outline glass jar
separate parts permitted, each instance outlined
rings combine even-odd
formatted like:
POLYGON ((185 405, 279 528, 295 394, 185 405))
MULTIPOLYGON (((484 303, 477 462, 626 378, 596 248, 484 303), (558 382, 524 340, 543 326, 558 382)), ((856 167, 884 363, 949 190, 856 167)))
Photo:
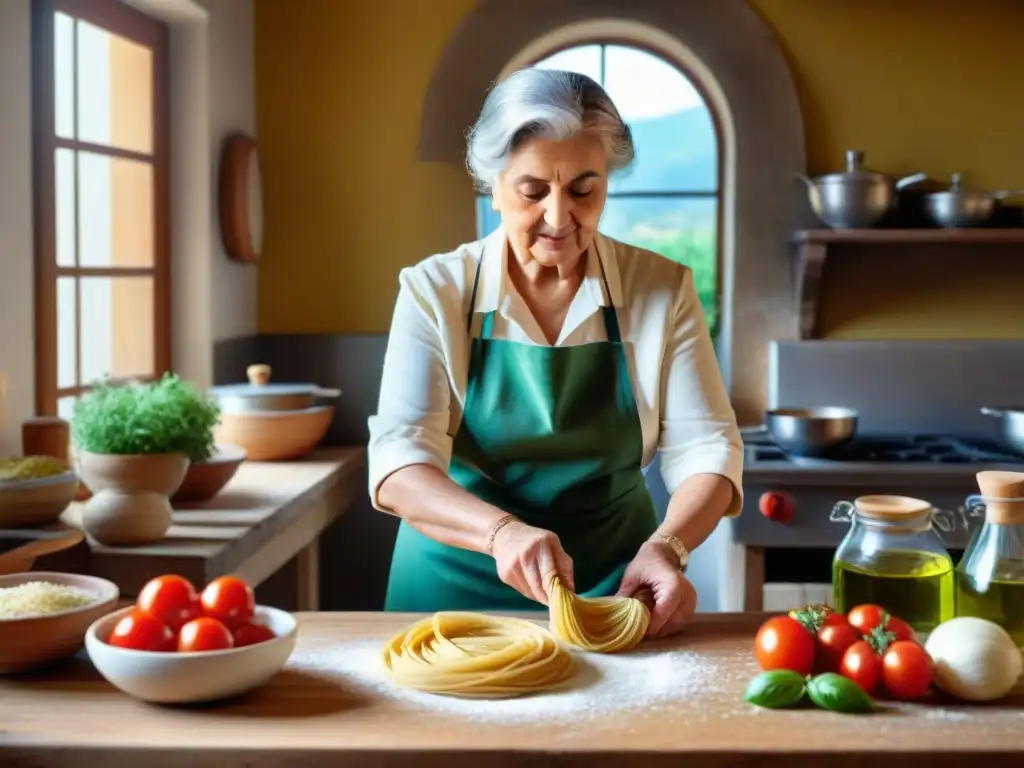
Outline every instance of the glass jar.
POLYGON ((967 515, 974 517, 984 516, 984 523, 974 534, 956 570, 956 612, 958 616, 975 616, 995 622, 1008 631, 1019 647, 1024 645, 1024 472, 983 471, 976 475, 982 494, 968 497, 965 504, 967 515))
POLYGON ((833 561, 833 599, 836 610, 847 612, 856 605, 869 603, 879 605, 889 613, 909 623, 918 633, 927 634, 939 624, 955 615, 954 564, 937 530, 949 533, 955 527, 955 519, 951 514, 935 509, 929 502, 908 497, 887 495, 870 495, 857 498, 854 502, 840 501, 833 508, 829 519, 835 522, 851 522, 850 528, 837 549, 833 561))

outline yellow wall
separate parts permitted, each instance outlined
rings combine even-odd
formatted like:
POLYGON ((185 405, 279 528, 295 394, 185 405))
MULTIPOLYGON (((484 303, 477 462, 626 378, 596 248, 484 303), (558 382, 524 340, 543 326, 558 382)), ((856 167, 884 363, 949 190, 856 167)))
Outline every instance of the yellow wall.
MULTIPOLYGON (((415 155, 422 99, 437 56, 458 19, 473 5, 472 0, 409 0, 400 4, 330 0, 256 0, 255 44, 258 128, 265 189, 266 242, 259 283, 260 332, 382 332, 388 328, 399 268, 474 237, 472 190, 461 168, 418 163, 415 155)), ((939 178, 961 170, 972 184, 991 188, 1024 187, 1024 102, 1020 77, 1024 70, 1024 3, 1013 0, 857 0, 751 0, 780 38, 796 77, 808 135, 808 161, 812 174, 840 168, 845 148, 864 149, 869 165, 892 172, 924 171, 939 178)), ((853 254, 827 276, 822 324, 831 337, 1024 336, 1024 306, 1013 286, 1024 286, 1024 247, 1018 260, 973 251, 962 260, 946 258, 942 267, 922 257, 899 264, 900 254, 853 254), (927 279, 921 280, 910 264, 929 270, 927 279)))

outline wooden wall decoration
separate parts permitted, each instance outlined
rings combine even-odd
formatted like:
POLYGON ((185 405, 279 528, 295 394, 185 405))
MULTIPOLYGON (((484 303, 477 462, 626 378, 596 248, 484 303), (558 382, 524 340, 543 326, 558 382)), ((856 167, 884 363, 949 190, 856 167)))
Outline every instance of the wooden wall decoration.
POLYGON ((259 261, 263 244, 263 225, 262 190, 258 151, 255 139, 245 133, 236 133, 227 137, 222 148, 219 175, 219 216, 222 241, 229 258, 244 263, 255 263, 259 261))

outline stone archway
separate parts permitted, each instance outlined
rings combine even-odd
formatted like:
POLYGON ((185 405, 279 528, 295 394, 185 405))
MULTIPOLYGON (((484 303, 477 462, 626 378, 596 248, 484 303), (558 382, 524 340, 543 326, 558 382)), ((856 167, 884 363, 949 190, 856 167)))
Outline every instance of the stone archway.
POLYGON ((699 81, 719 119, 722 135, 722 234, 723 242, 721 356, 723 369, 740 423, 759 422, 766 403, 767 344, 770 340, 795 337, 796 319, 789 238, 802 213, 791 175, 805 168, 806 156, 803 122, 792 75, 772 30, 744 0, 678 0, 669 4, 661 0, 480 0, 458 25, 441 54, 425 97, 418 154, 423 161, 463 163, 466 129, 475 120, 490 83, 547 51, 572 43, 608 38, 640 44, 676 61, 699 81))

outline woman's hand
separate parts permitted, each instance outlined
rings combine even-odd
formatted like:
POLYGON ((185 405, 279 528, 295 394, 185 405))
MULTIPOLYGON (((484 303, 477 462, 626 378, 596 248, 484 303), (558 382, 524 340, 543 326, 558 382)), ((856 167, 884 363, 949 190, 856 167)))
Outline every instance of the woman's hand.
POLYGON ((638 597, 645 592, 649 593, 654 603, 647 635, 652 638, 669 636, 682 630, 692 617, 697 606, 697 595, 692 583, 681 573, 678 557, 668 545, 655 541, 648 541, 642 546, 626 570, 617 595, 638 597))
POLYGON ((525 596, 544 605, 548 605, 547 586, 556 574, 568 589, 574 590, 573 573, 573 563, 562 547, 558 537, 553 532, 517 521, 509 524, 500 529, 494 539, 491 551, 497 565, 498 574, 502 581, 517 590, 525 596))

